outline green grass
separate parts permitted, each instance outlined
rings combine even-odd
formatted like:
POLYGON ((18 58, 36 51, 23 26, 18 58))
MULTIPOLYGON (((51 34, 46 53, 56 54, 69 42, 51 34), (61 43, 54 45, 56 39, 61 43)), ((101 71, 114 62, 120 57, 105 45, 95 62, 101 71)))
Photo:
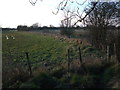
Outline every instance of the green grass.
MULTIPOLYGON (((15 61, 22 61, 26 62, 26 59, 25 52, 28 52, 29 54, 30 61, 33 66, 39 65, 42 63, 40 62, 58 63, 62 61, 66 60, 67 50, 68 47, 72 47, 76 48, 77 46, 76 47, 75 43, 69 43, 65 41, 60 41, 60 39, 56 39, 53 37, 47 36, 47 35, 45 36, 41 34, 34 32, 3 32, 2 37, 2 49, 3 61, 6 60, 10 60, 8 59, 15 61), (9 36, 14 36, 15 38, 16 39, 11 39, 13 38, 9 36), (6 36, 10 37, 7 41, 6 36)), ((91 50, 84 48, 84 46, 82 46, 83 48, 83 56, 85 55, 89 55, 91 52, 91 50)), ((76 54, 76 51, 72 51, 72 52, 71 56, 74 57, 78 56, 78 54, 76 54)), ((93 54, 97 52, 98 54, 98 51, 97 51, 91 47, 94 51, 92 52, 93 54)))
MULTIPOLYGON (((70 57, 71 55, 73 59, 71 59, 74 63, 74 59, 79 58, 78 50, 78 46, 80 46, 83 60, 84 60, 84 57, 89 57, 92 55, 94 55, 99 58, 99 57, 103 56, 101 52, 91 46, 83 44, 79 45, 76 43, 65 40, 61 41, 59 38, 55 38, 51 36, 45 35, 35 32, 3 32, 2 35, 2 55, 3 63, 2 67, 3 71, 3 87, 19 87, 19 86, 22 82, 21 88, 24 87, 29 87, 36 88, 34 87, 42 88, 42 85, 44 89, 44 83, 48 82, 49 82, 54 85, 51 87, 65 87, 69 86, 65 83, 71 82, 69 83, 72 84, 72 87, 76 86, 85 87, 94 87, 96 77, 98 74, 98 79, 100 74, 104 72, 100 69, 103 68, 102 65, 97 64, 93 65, 92 61, 91 64, 91 66, 87 66, 87 63, 86 66, 87 70, 90 75, 86 75, 80 74, 83 72, 78 72, 78 75, 74 74, 71 76, 70 80, 67 79, 69 79, 67 75, 67 66, 67 49, 70 48, 70 57), (44 63, 47 63, 49 67, 50 66, 54 66, 50 72, 46 74, 51 74, 51 76, 43 74, 37 77, 35 76, 33 76, 29 84, 29 81, 28 66, 25 65, 27 65, 27 61, 26 57, 25 52, 28 52, 31 65, 32 65, 32 71, 36 71, 33 73, 37 72, 38 76, 41 72, 40 73, 39 68, 43 68, 41 69, 44 70, 44 63), (40 86, 36 84, 40 84, 37 82, 41 82, 41 86, 40 86), (15 37, 15 39, 12 39, 11 35, 15 37), (6 36, 6 34, 9 38, 7 41, 6 36), (27 81, 28 79, 28 83, 23 83, 23 82, 27 81), (58 85, 54 84, 57 82, 59 84, 58 85), (56 81, 56 78, 60 80, 56 81)), ((73 74, 76 70, 72 66, 73 72, 71 71, 73 74)), ((79 65, 77 64, 75 63, 75 65, 79 65)))
POLYGON ((30 59, 32 64, 37 64, 42 61, 53 62, 58 62, 62 61, 66 59, 66 52, 67 48, 70 44, 66 42, 62 42, 58 39, 54 39, 53 37, 41 35, 41 34, 30 32, 8 32, 4 33, 3 31, 3 43, 2 41, 3 45, 2 44, 3 48, 3 58, 5 57, 6 59, 10 59, 10 58, 14 60, 15 61, 20 59, 20 56, 23 60, 26 59, 25 56, 25 52, 28 52, 29 54, 30 59), (10 37, 11 38, 7 40, 5 36, 6 34, 8 37, 12 35, 15 36, 15 40, 14 40, 10 37), (8 56, 12 56, 12 58, 10 57, 8 56))
POLYGON ((28 79, 25 77, 28 76, 27 71, 28 73, 28 69, 26 56, 25 52, 28 52, 29 54, 30 62, 33 70, 34 70, 43 66, 44 64, 42 63, 46 63, 50 66, 54 65, 58 63, 62 62, 66 60, 66 56, 67 52, 66 52, 69 45, 73 45, 69 43, 64 41, 63 42, 58 39, 56 39, 53 37, 48 36, 46 35, 42 35, 38 33, 34 32, 3 32, 2 35, 2 60, 3 68, 2 66, 3 76, 3 87, 7 87, 12 85, 16 80, 23 81, 24 78, 28 79), (6 34, 9 38, 7 41, 6 36, 6 34), (14 38, 16 39, 12 39, 11 35, 12 36, 16 37, 14 38))

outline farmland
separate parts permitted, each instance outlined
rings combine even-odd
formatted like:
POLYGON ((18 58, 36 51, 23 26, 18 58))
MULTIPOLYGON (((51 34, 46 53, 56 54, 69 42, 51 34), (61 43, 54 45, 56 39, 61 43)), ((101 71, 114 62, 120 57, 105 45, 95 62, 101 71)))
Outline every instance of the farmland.
POLYGON ((116 66, 111 65, 111 63, 109 64, 105 63, 105 52, 100 51, 93 47, 89 44, 85 43, 84 42, 80 44, 76 42, 75 41, 74 39, 70 39, 46 34, 42 34, 37 32, 17 32, 12 31, 8 32, 3 32, 2 37, 2 55, 3 61, 2 59, 3 65, 3 87, 7 87, 11 88, 16 87, 35 87, 35 88, 39 86, 39 83, 43 82, 43 84, 39 87, 44 88, 44 82, 42 81, 47 80, 45 81, 49 83, 49 82, 54 84, 49 87, 55 87, 54 86, 54 85, 58 87, 67 87, 66 82, 68 85, 68 82, 73 85, 70 87, 79 87, 79 86, 80 82, 82 84, 80 87, 89 87, 102 86, 101 82, 105 81, 105 85, 107 82, 108 84, 109 78, 105 77, 108 75, 111 79, 113 77, 109 75, 116 66), (68 79, 67 63, 68 57, 67 59, 68 54, 67 50, 69 49, 72 48, 72 50, 70 54, 72 62, 70 69, 71 69, 71 73, 70 80, 66 80, 68 79), (87 73, 87 75, 85 70, 81 70, 80 68, 79 55, 77 51, 79 46, 81 48, 82 58, 84 63, 86 63, 87 73), (26 52, 28 52, 30 62, 32 69, 33 75, 32 77, 33 78, 29 77, 29 73, 26 56, 26 52), (101 80, 100 75, 104 75, 104 79, 101 79, 104 81, 98 82, 96 83, 98 84, 95 84, 97 80, 101 80), (109 71, 105 71, 106 67, 110 67, 109 71), (91 81, 86 83, 85 79, 91 81), (59 86, 62 82, 63 84, 64 85, 60 86, 59 86), (23 82, 26 82, 27 80, 28 82, 23 84, 23 82), (37 79, 41 81, 39 81, 35 80, 37 79), (56 78, 55 80, 53 79, 56 78))
MULTIPOLYGON (((30 61, 33 69, 39 66, 39 67, 43 65, 45 63, 52 64, 56 63, 60 62, 59 63, 66 59, 66 52, 68 45, 74 45, 64 41, 63 42, 58 39, 56 39, 53 37, 48 36, 46 35, 42 35, 38 33, 29 32, 3 32, 3 46, 2 44, 3 52, 3 74, 7 74, 10 72, 6 72, 6 70, 8 71, 13 68, 16 68, 12 65, 15 65, 17 61, 17 63, 22 63, 22 65, 21 67, 25 65, 27 62, 25 53, 28 52, 29 54, 30 61), (6 34, 7 36, 10 39, 6 39, 6 34), (15 38, 14 40, 11 36, 14 36, 15 38)), ((9 78, 4 77, 7 79, 9 78)))
POLYGON ((56 61, 58 56, 61 60, 64 58, 65 52, 66 49, 69 44, 65 42, 59 42, 59 40, 55 39, 52 37, 40 35, 41 34, 22 32, 16 32, 14 33, 7 33, 3 34, 3 54, 4 52, 3 58, 4 56, 4 55, 8 53, 9 54, 13 54, 17 56, 17 55, 22 54, 26 52, 29 52, 30 54, 30 59, 35 62, 39 62, 43 60, 45 60, 52 61, 50 60, 56 61), (12 35, 15 36, 15 37, 14 41, 11 36, 8 40, 7 40, 5 36, 6 35, 8 35, 8 37, 12 35), (56 55, 54 56, 49 56, 51 55, 56 55), (61 56, 61 57, 59 56, 60 54, 61 56), (10 53, 7 52, 9 51, 10 53))

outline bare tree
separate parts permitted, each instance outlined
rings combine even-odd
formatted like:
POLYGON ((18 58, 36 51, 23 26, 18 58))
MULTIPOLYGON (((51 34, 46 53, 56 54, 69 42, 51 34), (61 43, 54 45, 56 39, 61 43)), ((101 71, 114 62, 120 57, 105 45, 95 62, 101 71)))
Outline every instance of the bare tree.
POLYGON ((75 19, 74 11, 70 11, 69 9, 64 9, 63 12, 64 16, 62 17, 64 17, 62 21, 61 19, 61 23, 63 27, 68 27, 69 28, 73 26, 73 22, 72 24, 74 17, 75 19))
MULTIPOLYGON (((93 4, 92 8, 90 8, 89 12, 88 12, 83 16, 83 14, 85 11, 83 11, 82 13, 80 13, 80 6, 84 5, 86 2, 89 2, 90 0, 83 0, 83 2, 81 4, 79 0, 63 0, 59 3, 59 5, 57 6, 57 11, 52 13, 55 14, 55 15, 58 14, 61 9, 62 11, 64 10, 67 9, 67 5, 69 5, 74 8, 74 5, 77 5, 77 8, 76 8, 74 13, 73 16, 75 16, 75 18, 77 18, 76 22, 74 22, 74 25, 75 25, 80 22, 84 21, 85 18, 93 11, 99 1, 99 0, 96 1, 96 2, 93 4), (83 17, 82 17, 83 16, 83 17)), ((32 5, 35 6, 35 5, 37 3, 38 0, 33 1, 33 0, 29 0, 30 3, 31 3, 32 5)), ((69 12, 73 12, 71 10, 69 12)), ((68 19, 67 17, 66 19, 68 19)), ((71 17, 68 17, 71 18, 71 17)))
MULTIPOLYGON (((85 23, 90 29, 90 36, 91 36, 90 40, 93 46, 95 46, 97 48, 102 49, 107 52, 107 56, 108 56, 110 60, 111 55, 115 54, 116 52, 117 59, 119 62, 120 56, 119 58, 120 54, 119 50, 120 46, 119 41, 120 43, 119 36, 120 34, 114 34, 115 30, 114 31, 109 29, 109 27, 114 25, 114 27, 118 25, 120 25, 119 21, 120 19, 120 12, 118 6, 119 4, 120 6, 120 2, 99 2, 94 9, 87 17, 85 21, 85 23), (116 51, 115 53, 114 51, 114 45, 117 47, 115 47, 116 51)), ((88 10, 87 8, 86 13, 89 12, 89 8, 88 10)), ((90 4, 93 5, 93 3, 90 4)))
MULTIPOLYGON (((119 3, 112 2, 106 3, 108 2, 99 2, 94 9, 87 17, 85 21, 85 24, 89 27, 91 28, 90 35, 91 33, 91 43, 95 46, 99 48, 103 48, 104 49, 108 43, 111 44, 108 40, 109 40, 109 37, 106 36, 108 36, 107 33, 108 33, 107 28, 112 25, 113 25, 113 21, 114 23, 118 18, 117 14, 118 14, 117 4, 119 3)), ((87 13, 92 9, 87 9, 86 12, 87 13)), ((93 3, 92 1, 91 6, 94 7, 94 2, 93 3)))
POLYGON ((72 28, 73 26, 74 12, 73 10, 72 12, 68 9, 64 9, 63 12, 63 20, 62 18, 60 26, 61 28, 61 34, 64 35, 65 35, 70 38, 70 37, 74 32, 72 28))
MULTIPOLYGON (((119 17, 120 15, 119 14, 120 12, 117 6, 119 4, 120 4, 119 2, 99 2, 94 9, 88 16, 87 19, 87 23, 86 24, 99 27, 99 26, 106 27, 110 26, 111 25, 116 24, 114 25, 118 24, 118 21, 119 23, 118 19, 120 19, 119 17)), ((92 9, 86 9, 85 12, 87 13, 92 9)), ((91 5, 93 7, 94 7, 94 3, 96 2, 92 2, 91 5)))
POLYGON ((34 28, 38 28, 39 27, 39 23, 35 23, 31 26, 34 28))

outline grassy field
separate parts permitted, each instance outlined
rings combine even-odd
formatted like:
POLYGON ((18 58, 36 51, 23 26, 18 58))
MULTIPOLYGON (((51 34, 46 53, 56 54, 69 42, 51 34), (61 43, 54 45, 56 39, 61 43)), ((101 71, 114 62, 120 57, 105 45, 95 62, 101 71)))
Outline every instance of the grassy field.
MULTIPOLYGON (((21 57, 23 61, 24 60, 26 59, 25 54, 25 52, 28 52, 29 54, 30 59, 32 64, 39 64, 40 61, 44 62, 42 61, 47 62, 45 61, 50 62, 48 61, 53 62, 60 62, 67 59, 66 56, 67 58, 66 54, 67 56, 67 51, 68 47, 75 47, 80 46, 73 42, 68 42, 64 40, 59 39, 51 36, 44 35, 34 32, 3 32, 3 37, 2 35, 3 41, 2 40, 3 46, 2 45, 3 52, 3 61, 5 57, 5 59, 11 59, 13 59, 11 60, 16 61, 18 60, 19 62, 21 57), (9 39, 6 39, 6 35, 7 35, 9 39), (14 40, 12 37, 13 35, 15 38, 14 40)), ((92 48, 89 46, 85 46, 83 47, 84 51, 83 49, 84 54, 88 54, 86 53, 91 51, 88 50, 92 48)), ((93 51, 94 53, 94 48, 93 51)))
MULTIPOLYGON (((43 60, 58 62, 58 57, 60 62, 61 61, 65 59, 66 50, 67 48, 70 44, 66 42, 62 42, 59 40, 52 37, 46 36, 40 34, 29 32, 5 32, 7 33, 3 33, 3 57, 9 56, 7 55, 10 54, 16 56, 16 57, 22 54, 23 55, 25 55, 25 52, 28 52, 30 57, 30 59, 32 62, 36 62, 45 61, 43 60), (6 34, 9 38, 7 41, 6 36, 6 34), (12 39, 12 37, 10 36, 14 36, 15 38, 16 39, 12 39)), ((16 60, 15 58, 14 60, 16 60)))
POLYGON ((78 87, 82 88, 85 87, 87 88, 101 86, 106 87, 107 83, 115 76, 112 75, 116 74, 116 71, 114 71, 114 67, 119 66, 120 66, 120 65, 112 65, 115 63, 109 63, 109 64, 104 61, 106 57, 105 58, 105 53, 100 51, 85 43, 79 44, 70 39, 68 40, 62 38, 56 38, 55 36, 51 36, 46 34, 41 34, 38 32, 13 32, 9 31, 11 32, 3 32, 2 35, 2 63, 3 87, 16 88, 17 87, 25 88, 23 87, 43 88, 43 89, 48 86, 44 86, 47 85, 51 87, 51 88, 58 87, 56 88, 65 87, 78 87), (67 63, 67 52, 68 48, 72 48, 71 51, 70 56, 73 56, 71 57, 70 76, 68 80, 68 78, 67 63), (31 66, 32 66, 33 76, 29 78, 29 73, 26 56, 25 52, 28 52, 31 66), (80 45, 83 60, 85 68, 83 70, 80 65, 79 60, 78 48, 80 45), (9 39, 6 38, 8 37, 9 39))
MULTIPOLYGON (((73 43, 69 43, 64 41, 59 40, 61 39, 56 39, 56 38, 45 35, 42 35, 38 33, 34 32, 3 32, 2 37, 2 49, 3 67, 3 72, 4 78, 3 76, 3 81, 7 81, 10 79, 8 79, 9 74, 7 73, 10 73, 12 69, 18 68, 18 66, 21 66, 21 70, 23 66, 24 70, 25 69, 24 66, 27 67, 26 65, 27 63, 26 54, 24 53, 28 52, 29 54, 30 61, 32 68, 33 69, 37 69, 35 68, 40 67, 44 65, 44 63, 45 63, 50 66, 52 66, 58 63, 62 62, 66 60, 67 48, 72 45, 74 45, 73 43), (12 35, 15 38, 14 40, 12 37, 12 35), (8 37, 9 39, 5 38, 8 37), (19 63, 20 65, 18 65, 19 63)), ((10 75, 11 77, 9 77, 9 78, 13 79, 11 78, 15 75, 10 75)), ((12 73, 14 71, 13 69, 12 73)))

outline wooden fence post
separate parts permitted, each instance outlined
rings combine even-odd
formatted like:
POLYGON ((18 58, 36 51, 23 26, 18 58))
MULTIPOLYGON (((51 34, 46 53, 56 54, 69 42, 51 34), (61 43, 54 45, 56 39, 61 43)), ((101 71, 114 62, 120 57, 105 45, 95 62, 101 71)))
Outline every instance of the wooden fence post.
POLYGON ((79 46, 78 51, 79 49, 79 58, 81 65, 83 62, 82 61, 81 50, 79 46))
POLYGON ((107 49, 107 60, 109 63, 110 59, 110 48, 108 44, 107 49))
POLYGON ((119 50, 120 52, 118 41, 115 45, 116 54, 115 52, 116 56, 116 60, 120 63, 120 54, 119 50))
POLYGON ((29 58, 28 52, 26 52, 26 56, 28 65, 30 77, 32 76, 32 71, 30 63, 29 58))
POLYGON ((114 42, 114 50, 115 60, 117 58, 116 51, 116 44, 114 42))
POLYGON ((79 46, 78 51, 79 49, 79 60, 81 64, 80 65, 80 66, 83 70, 84 73, 87 73, 87 70, 84 65, 83 62, 81 54, 81 50, 79 46))
POLYGON ((68 63, 68 74, 70 71, 70 50, 68 49, 67 53, 68 53, 67 57, 68 63))

